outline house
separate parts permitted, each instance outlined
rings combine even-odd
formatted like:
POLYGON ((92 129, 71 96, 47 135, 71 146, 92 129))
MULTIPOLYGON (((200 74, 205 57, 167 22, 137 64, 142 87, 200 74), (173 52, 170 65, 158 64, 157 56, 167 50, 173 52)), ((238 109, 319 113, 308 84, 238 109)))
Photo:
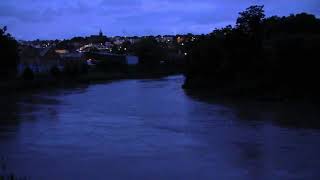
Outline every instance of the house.
POLYGON ((20 48, 21 50, 19 55, 20 57, 20 61, 18 65, 18 75, 22 74, 26 68, 30 68, 35 74, 46 74, 50 73, 50 72, 53 67, 62 68, 61 64, 61 60, 59 56, 55 51, 53 47, 41 48, 35 48, 31 46, 24 46, 20 48))
POLYGON ((118 46, 123 44, 125 41, 124 39, 117 39, 113 42, 115 45, 119 45, 118 46))
POLYGON ((89 52, 90 50, 95 49, 102 51, 107 50, 112 48, 112 44, 110 42, 106 42, 104 43, 93 43, 87 44, 83 46, 78 49, 77 48, 77 52, 81 53, 85 52, 89 52))
POLYGON ((55 52, 60 55, 69 53, 69 51, 65 49, 56 49, 55 52))
POLYGON ((138 43, 141 39, 137 37, 130 37, 126 39, 132 44, 138 43))
POLYGON ((60 69, 61 71, 63 68, 63 66, 62 61, 59 54, 55 52, 55 47, 53 46, 51 46, 41 50, 40 53, 40 63, 43 70, 43 72, 45 72, 49 73, 53 67, 56 67, 60 69))
POLYGON ((71 53, 61 54, 60 55, 60 59, 61 57, 62 61, 81 61, 85 60, 84 53, 74 52, 71 53))
POLYGON ((164 37, 163 35, 163 40, 166 42, 173 42, 174 40, 174 36, 166 35, 164 37))
POLYGON ((122 55, 114 54, 107 52, 92 52, 91 55, 90 59, 101 60, 106 62, 107 63, 111 64, 126 65, 131 66, 138 65, 139 63, 139 59, 137 56, 129 55, 122 55))
POLYGON ((111 42, 107 41, 106 41, 104 45, 106 49, 110 49, 114 46, 113 45, 111 42))
POLYGON ((20 61, 18 65, 18 75, 21 75, 24 71, 26 68, 30 68, 33 72, 38 72, 40 62, 39 53, 39 49, 35 48, 31 46, 22 46, 24 47, 20 47, 20 51, 19 55, 20 57, 20 61))
POLYGON ((96 66, 97 62, 96 60, 92 59, 88 59, 86 62, 89 67, 92 66, 90 67, 96 66))
POLYGON ((74 52, 71 53, 61 54, 60 53, 61 63, 63 67, 63 70, 68 73, 72 73, 81 72, 83 69, 84 65, 88 64, 87 63, 86 60, 85 55, 84 53, 74 52))

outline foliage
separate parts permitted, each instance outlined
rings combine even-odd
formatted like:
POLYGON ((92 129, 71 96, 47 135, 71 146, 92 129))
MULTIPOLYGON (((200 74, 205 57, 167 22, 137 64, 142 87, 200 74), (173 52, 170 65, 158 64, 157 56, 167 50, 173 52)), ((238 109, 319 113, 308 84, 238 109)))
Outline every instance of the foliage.
POLYGON ((262 26, 261 27, 264 17, 265 19, 264 9, 263 11, 264 6, 251 6, 244 11, 239 13, 240 16, 238 18, 236 24, 237 29, 245 33, 256 33, 261 30, 262 26))
POLYGON ((138 42, 135 46, 134 49, 135 54, 139 56, 140 60, 140 65, 145 66, 155 66, 160 64, 160 63, 163 59, 165 54, 164 53, 164 48, 161 43, 157 42, 157 40, 153 37, 146 37, 138 42))
POLYGON ((5 27, 1 29, 0 30, 0 56, 1 64, 0 75, 0 79, 6 79, 15 77, 17 72, 17 66, 19 58, 18 51, 18 46, 17 42, 10 34, 6 32, 7 28, 5 27))
POLYGON ((193 43, 188 58, 185 87, 188 88, 212 88, 217 89, 221 88, 238 93, 241 91, 250 94, 284 94, 289 96, 294 95, 311 94, 316 95, 318 89, 316 83, 318 75, 316 60, 317 54, 320 49, 320 20, 313 15, 304 13, 282 17, 273 16, 265 18, 263 6, 252 6, 241 12, 235 27, 229 26, 215 30, 211 33, 203 36, 193 43))

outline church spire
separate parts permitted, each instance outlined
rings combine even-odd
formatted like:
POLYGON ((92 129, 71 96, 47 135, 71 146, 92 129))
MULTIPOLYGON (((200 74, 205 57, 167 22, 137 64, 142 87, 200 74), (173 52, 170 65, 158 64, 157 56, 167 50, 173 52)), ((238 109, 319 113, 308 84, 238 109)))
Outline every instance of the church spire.
POLYGON ((99 36, 103 36, 103 33, 101 29, 100 28, 99 35, 99 36))

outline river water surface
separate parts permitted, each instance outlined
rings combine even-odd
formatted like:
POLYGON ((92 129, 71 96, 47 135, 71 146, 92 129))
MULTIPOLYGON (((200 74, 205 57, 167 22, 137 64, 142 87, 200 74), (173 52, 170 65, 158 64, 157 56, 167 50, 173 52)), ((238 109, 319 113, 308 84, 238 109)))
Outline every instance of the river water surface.
POLYGON ((155 80, 126 80, 105 84, 100 84, 74 88, 54 90, 39 92, 17 97, 1 97, 0 130, 0 160, 1 166, 0 175, 13 172, 16 176, 39 180, 64 179, 205 179, 279 180, 292 179, 320 179, 320 129, 292 122, 311 121, 317 121, 320 117, 316 108, 303 106, 290 106, 279 104, 236 102, 202 98, 196 97, 186 93, 180 88, 183 81, 182 75, 155 80))

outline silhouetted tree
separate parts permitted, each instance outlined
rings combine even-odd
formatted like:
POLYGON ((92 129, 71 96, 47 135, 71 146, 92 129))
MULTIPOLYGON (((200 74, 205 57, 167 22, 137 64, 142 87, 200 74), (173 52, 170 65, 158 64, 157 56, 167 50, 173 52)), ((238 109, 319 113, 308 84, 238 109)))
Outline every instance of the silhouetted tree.
POLYGON ((164 56, 164 49, 162 45, 153 37, 146 37, 138 42, 135 46, 134 52, 140 59, 139 63, 143 66, 150 66, 148 67, 156 66, 160 64, 160 61, 162 61, 164 56))
POLYGON ((272 95, 279 94, 287 96, 302 95, 312 95, 317 96, 319 89, 316 82, 319 75, 317 61, 317 54, 320 50, 320 20, 313 15, 302 13, 285 17, 280 17, 274 16, 265 18, 263 6, 252 6, 239 14, 235 27, 229 26, 215 30, 210 34, 201 36, 190 46, 186 76, 185 87, 223 89, 224 92, 239 94, 254 95, 258 94, 263 95, 267 94, 272 95))
POLYGON ((250 33, 255 34, 262 30, 262 26, 263 20, 265 17, 264 10, 264 6, 251 6, 244 11, 239 13, 240 16, 237 18, 236 25, 237 29, 241 30, 244 33, 250 33))
POLYGON ((17 66, 19 58, 18 53, 18 44, 16 40, 8 33, 7 32, 6 33, 7 29, 5 26, 4 28, 0 29, 0 58, 1 62, 0 75, 0 79, 4 79, 5 80, 9 78, 13 78, 16 76, 17 70, 17 66))

